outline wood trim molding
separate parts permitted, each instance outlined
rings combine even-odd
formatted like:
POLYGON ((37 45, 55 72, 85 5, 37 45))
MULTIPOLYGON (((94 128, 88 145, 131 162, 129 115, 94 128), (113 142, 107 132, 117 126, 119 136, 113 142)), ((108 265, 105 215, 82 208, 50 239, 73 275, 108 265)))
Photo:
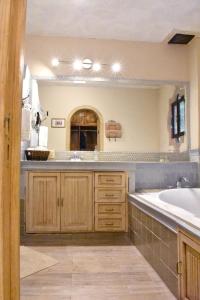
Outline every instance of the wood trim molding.
POLYGON ((26 0, 1 0, 0 3, 0 299, 5 300, 18 300, 20 296, 19 287, 19 183, 20 161, 20 146, 21 100, 22 64, 22 42, 24 34, 26 5, 26 0))

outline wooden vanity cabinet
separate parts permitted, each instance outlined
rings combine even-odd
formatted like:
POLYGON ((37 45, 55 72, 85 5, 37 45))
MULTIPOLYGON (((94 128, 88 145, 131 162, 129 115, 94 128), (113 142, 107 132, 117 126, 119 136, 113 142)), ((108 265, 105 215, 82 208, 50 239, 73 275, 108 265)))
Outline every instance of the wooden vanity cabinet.
POLYGON ((65 172, 35 172, 29 171, 27 178, 26 215, 26 233, 48 233, 60 232, 64 233, 101 231, 114 232, 112 231, 120 232, 128 230, 127 217, 127 174, 124 172, 105 172, 79 171, 75 172, 71 171, 65 172))
POLYGON ((26 232, 29 233, 68 232, 87 232, 93 230, 93 172, 68 172, 64 173, 38 172, 29 172, 28 174, 26 210, 26 232))
POLYGON ((32 233, 53 232, 60 232, 60 173, 50 173, 28 172, 28 181, 26 203, 26 230, 28 233, 32 233))
POLYGON ((93 174, 90 172, 86 173, 65 173, 61 174, 61 232, 85 232, 93 230, 93 174))
POLYGON ((180 230, 178 234, 179 246, 179 261, 178 266, 180 299, 183 300, 200 300, 200 240, 195 238, 189 234, 180 230))

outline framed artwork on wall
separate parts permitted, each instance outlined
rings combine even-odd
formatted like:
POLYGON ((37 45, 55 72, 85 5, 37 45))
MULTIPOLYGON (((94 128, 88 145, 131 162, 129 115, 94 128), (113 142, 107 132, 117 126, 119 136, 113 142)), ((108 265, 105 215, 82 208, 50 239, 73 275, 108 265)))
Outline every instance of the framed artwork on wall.
POLYGON ((54 128, 65 128, 65 119, 59 118, 52 118, 51 121, 51 127, 54 128))

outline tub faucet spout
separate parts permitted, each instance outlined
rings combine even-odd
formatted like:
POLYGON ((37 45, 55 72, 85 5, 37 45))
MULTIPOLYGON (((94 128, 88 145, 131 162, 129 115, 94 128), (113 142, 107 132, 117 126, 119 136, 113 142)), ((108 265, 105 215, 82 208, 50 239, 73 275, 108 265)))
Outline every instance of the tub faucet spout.
POLYGON ((188 183, 190 183, 188 179, 189 178, 187 178, 183 176, 179 177, 176 184, 177 188, 182 188, 183 187, 182 184, 183 182, 188 183))

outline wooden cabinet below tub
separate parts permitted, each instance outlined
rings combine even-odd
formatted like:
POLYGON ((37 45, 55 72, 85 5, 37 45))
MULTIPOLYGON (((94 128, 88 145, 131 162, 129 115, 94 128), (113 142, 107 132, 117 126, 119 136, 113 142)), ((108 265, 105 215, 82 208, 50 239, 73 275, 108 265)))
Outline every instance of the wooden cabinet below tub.
POLYGON ((95 231, 105 231, 109 232, 116 231, 127 231, 127 174, 124 172, 95 172, 95 231))
POLYGON ((179 279, 180 295, 180 299, 196 300, 200 300, 200 240, 196 238, 190 234, 180 230, 178 234, 179 248, 179 260, 178 267, 179 279))

